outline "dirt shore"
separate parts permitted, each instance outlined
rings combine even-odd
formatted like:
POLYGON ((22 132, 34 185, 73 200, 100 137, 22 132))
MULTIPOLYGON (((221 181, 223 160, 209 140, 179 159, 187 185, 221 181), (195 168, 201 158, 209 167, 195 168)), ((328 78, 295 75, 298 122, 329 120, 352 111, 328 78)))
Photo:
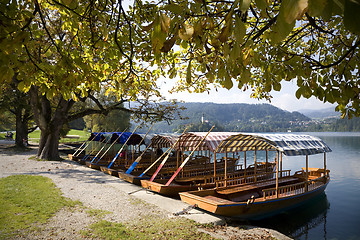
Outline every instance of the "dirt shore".
MULTIPOLYGON (((63 193, 64 196, 73 200, 79 201, 88 209, 98 210, 107 212, 103 219, 108 221, 125 223, 146 217, 153 216, 164 218, 168 218, 170 213, 154 205, 144 202, 122 190, 121 184, 128 184, 119 179, 88 168, 66 159, 64 154, 64 161, 37 161, 33 159, 36 152, 36 146, 24 152, 15 151, 8 142, 1 141, 0 144, 0 177, 5 177, 16 174, 24 174, 41 175, 50 178, 63 193)), ((80 207, 75 209, 63 209, 48 221, 45 225, 41 226, 41 230, 30 236, 26 232, 15 239, 87 239, 79 233, 90 224, 99 220, 80 207)), ((219 239, 291 239, 286 236, 274 230, 248 226, 241 227, 225 225, 212 228, 199 227, 199 231, 205 232, 219 239)))

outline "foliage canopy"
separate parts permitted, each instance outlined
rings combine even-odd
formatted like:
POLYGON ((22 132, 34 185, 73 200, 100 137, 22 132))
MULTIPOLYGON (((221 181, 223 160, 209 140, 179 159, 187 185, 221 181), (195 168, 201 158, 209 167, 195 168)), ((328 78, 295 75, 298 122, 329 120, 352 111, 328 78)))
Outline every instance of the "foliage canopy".
POLYGON ((359 0, 285 0, 281 1, 259 0, 207 0, 135 1, 128 11, 124 10, 123 1, 53 0, 36 1, 19 0, 1 1, 0 54, 1 82, 8 81, 17 71, 20 82, 18 88, 26 92, 33 86, 37 86, 40 92, 50 99, 59 94, 65 98, 77 100, 87 96, 91 92, 105 88, 107 94, 115 93, 118 99, 147 99, 161 96, 155 80, 162 75, 179 80, 173 91, 188 90, 198 92, 207 91, 211 84, 229 89, 235 85, 241 89, 253 89, 252 97, 272 99, 268 92, 281 89, 281 81, 296 81, 298 86, 296 97, 315 97, 325 102, 336 103, 343 116, 360 116, 359 84, 360 6, 359 0))

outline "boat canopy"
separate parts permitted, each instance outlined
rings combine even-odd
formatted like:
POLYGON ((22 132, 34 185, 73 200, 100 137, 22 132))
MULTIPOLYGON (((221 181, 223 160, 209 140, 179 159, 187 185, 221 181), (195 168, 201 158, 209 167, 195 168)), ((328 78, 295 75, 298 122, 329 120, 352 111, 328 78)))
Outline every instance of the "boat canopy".
POLYGON ((148 135, 144 134, 138 134, 144 139, 142 143, 143 145, 144 143, 147 147, 150 143, 151 145, 152 138, 156 136, 155 134, 146 134, 148 135))
POLYGON ((142 141, 142 137, 139 134, 130 132, 113 132, 112 134, 112 138, 111 142, 115 141, 117 139, 117 143, 119 143, 124 144, 128 139, 130 136, 129 142, 128 140, 127 145, 137 145, 142 141), (118 140, 117 138, 119 137, 120 135, 120 137, 118 140))
POLYGON ((250 133, 245 134, 239 134, 233 135, 222 141, 218 146, 216 150, 218 152, 224 152, 225 150, 228 152, 248 151, 261 150, 277 150, 283 153, 288 156, 303 155, 310 155, 332 151, 321 139, 313 136, 307 135, 285 134, 270 134, 250 133))
POLYGON ((97 141, 101 141, 105 139, 111 138, 110 143, 113 143, 116 139, 117 143, 119 143, 124 144, 131 135, 131 137, 129 141, 128 141, 127 145, 136 145, 140 143, 142 139, 142 138, 139 134, 135 133, 132 136, 131 134, 133 133, 129 132, 124 132, 122 135, 122 132, 92 132, 89 138, 89 140, 97 141), (121 137, 118 139, 119 135, 121 137))
POLYGON ((92 132, 89 137, 88 140, 89 141, 100 141, 104 140, 105 137, 106 139, 106 135, 111 134, 111 132, 92 132))
POLYGON ((209 150, 214 152, 222 141, 232 136, 233 135, 238 134, 240 133, 232 132, 210 132, 209 134, 196 150, 195 147, 200 143, 205 136, 206 136, 207 132, 189 132, 181 135, 180 138, 177 148, 181 149, 182 151, 203 150, 209 150))
POLYGON ((151 139, 151 143, 153 148, 168 148, 170 147, 176 142, 180 135, 178 134, 158 134, 151 139))

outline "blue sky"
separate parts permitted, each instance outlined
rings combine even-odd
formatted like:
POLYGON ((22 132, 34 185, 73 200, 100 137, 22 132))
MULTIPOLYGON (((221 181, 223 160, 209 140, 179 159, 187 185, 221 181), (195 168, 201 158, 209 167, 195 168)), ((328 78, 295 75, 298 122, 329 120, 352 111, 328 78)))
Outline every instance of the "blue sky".
MULTIPOLYGON (((187 102, 203 102, 226 103, 249 103, 253 104, 260 103, 270 103, 265 100, 258 101, 260 100, 250 98, 251 91, 243 92, 235 87, 229 90, 225 89, 218 89, 218 91, 213 90, 209 93, 186 93, 188 92, 176 93, 171 94, 167 91, 171 88, 172 80, 166 80, 166 83, 162 83, 160 86, 163 95, 168 99, 174 99, 181 100, 187 102)), ((313 97, 309 99, 302 98, 298 99, 296 98, 295 93, 297 89, 296 82, 289 82, 283 81, 281 91, 277 92, 273 91, 272 94, 273 97, 270 104, 280 108, 291 112, 301 110, 316 110, 328 108, 335 108, 336 105, 328 103, 324 103, 317 99, 313 97)))

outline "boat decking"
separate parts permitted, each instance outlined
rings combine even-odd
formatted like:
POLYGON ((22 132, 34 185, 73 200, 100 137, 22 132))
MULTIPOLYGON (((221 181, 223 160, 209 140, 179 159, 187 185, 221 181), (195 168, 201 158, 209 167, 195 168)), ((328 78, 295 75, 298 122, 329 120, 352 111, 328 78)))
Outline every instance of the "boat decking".
MULTIPOLYGON (((276 183, 276 179, 269 179, 271 180, 260 181, 256 183, 246 184, 239 186, 231 187, 220 189, 216 189, 216 195, 212 195, 204 196, 205 198, 213 200, 222 203, 239 202, 246 201, 250 198, 256 198, 254 199, 262 198, 263 196, 262 190, 268 188, 275 187, 276 183)), ((293 177, 289 176, 290 177, 279 178, 279 186, 297 183, 302 180, 297 177, 293 177)))

